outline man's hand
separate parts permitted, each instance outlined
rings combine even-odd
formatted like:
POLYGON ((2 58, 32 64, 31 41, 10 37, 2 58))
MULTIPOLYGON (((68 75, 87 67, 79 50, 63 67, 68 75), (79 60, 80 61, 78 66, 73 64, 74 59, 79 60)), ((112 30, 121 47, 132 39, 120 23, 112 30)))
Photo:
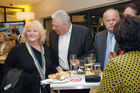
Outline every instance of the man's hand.
POLYGON ((62 72, 64 70, 59 66, 55 69, 59 72, 62 72))

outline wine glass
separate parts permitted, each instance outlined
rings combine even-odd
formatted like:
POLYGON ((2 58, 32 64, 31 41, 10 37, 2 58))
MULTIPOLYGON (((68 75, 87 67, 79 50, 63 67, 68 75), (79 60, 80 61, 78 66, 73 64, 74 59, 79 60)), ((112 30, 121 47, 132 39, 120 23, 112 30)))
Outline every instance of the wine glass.
POLYGON ((78 66, 77 66, 79 62, 78 61, 77 56, 75 54, 71 54, 73 55, 70 55, 70 59, 71 69, 72 70, 76 71, 78 66))
POLYGON ((85 65, 84 63, 85 70, 89 71, 93 68, 93 64, 91 58, 92 57, 85 57, 85 65))
POLYGON ((81 60, 78 61, 80 62, 79 65, 78 74, 84 74, 85 70, 84 66, 85 62, 85 61, 81 59, 81 60))
POLYGON ((96 54, 92 53, 89 55, 90 59, 90 63, 93 63, 94 64, 96 60, 95 55, 96 54))
POLYGON ((76 82, 81 81, 81 79, 78 75, 77 72, 77 68, 79 65, 79 60, 78 60, 76 55, 75 54, 71 54, 73 55, 70 55, 70 59, 71 69, 72 70, 71 73, 71 81, 76 82))
POLYGON ((84 68, 85 66, 85 75, 93 75, 94 74, 93 67, 93 60, 91 60, 91 57, 85 57, 84 61, 85 60, 84 68))

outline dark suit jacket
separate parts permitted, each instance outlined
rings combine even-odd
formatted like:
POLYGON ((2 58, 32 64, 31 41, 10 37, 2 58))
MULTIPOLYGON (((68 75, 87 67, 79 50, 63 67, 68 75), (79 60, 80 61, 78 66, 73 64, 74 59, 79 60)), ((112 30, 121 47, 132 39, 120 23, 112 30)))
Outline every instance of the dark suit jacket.
MULTIPOLYGON (((69 58, 70 54, 76 54, 78 58, 83 58, 89 54, 89 51, 93 49, 93 42, 91 33, 88 28, 81 26, 76 25, 72 25, 72 30, 70 40, 70 42, 68 50, 68 54, 67 58, 69 63, 69 58)), ((56 62, 57 67, 59 64, 59 62, 58 53, 59 55, 58 51, 59 53, 58 48, 58 43, 59 35, 57 35, 55 31, 51 31, 50 34, 50 48, 53 54, 56 61, 56 62)))
MULTIPOLYGON (((94 50, 96 57, 96 62, 100 62, 101 64, 101 70, 103 70, 105 57, 106 48, 106 44, 107 40, 108 31, 104 31, 97 33, 95 37, 94 46, 94 50)), ((114 49, 117 54, 120 52, 119 46, 116 42, 115 47, 114 49)))

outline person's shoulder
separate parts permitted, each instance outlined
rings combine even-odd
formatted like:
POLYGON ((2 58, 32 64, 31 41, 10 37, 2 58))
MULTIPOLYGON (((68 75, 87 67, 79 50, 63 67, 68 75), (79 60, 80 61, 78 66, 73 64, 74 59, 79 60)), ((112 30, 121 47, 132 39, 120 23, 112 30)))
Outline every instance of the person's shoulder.
POLYGON ((48 53, 50 53, 50 47, 45 43, 44 45, 43 43, 44 50, 48 53))
POLYGON ((54 38, 52 37, 58 36, 54 30, 51 30, 49 33, 49 38, 54 38))
POLYGON ((48 47, 47 43, 44 43, 43 46, 44 48, 48 48, 48 47))
POLYGON ((57 33, 53 30, 52 30, 48 33, 53 34, 57 33))
POLYGON ((74 24, 73 26, 72 24, 72 31, 77 34, 78 34, 85 36, 90 34, 88 33, 92 33, 91 32, 87 27, 79 25, 74 24))
POLYGON ((17 45, 15 45, 15 48, 18 48, 16 49, 26 47, 25 43, 21 43, 17 45))
POLYGON ((17 44, 19 45, 15 45, 11 50, 12 51, 17 51, 22 49, 23 48, 23 44, 17 44))
POLYGON ((73 24, 72 25, 73 28, 81 29, 90 30, 85 26, 73 24))
POLYGON ((105 31, 98 32, 97 31, 96 36, 104 35, 108 33, 107 30, 103 30, 105 31))

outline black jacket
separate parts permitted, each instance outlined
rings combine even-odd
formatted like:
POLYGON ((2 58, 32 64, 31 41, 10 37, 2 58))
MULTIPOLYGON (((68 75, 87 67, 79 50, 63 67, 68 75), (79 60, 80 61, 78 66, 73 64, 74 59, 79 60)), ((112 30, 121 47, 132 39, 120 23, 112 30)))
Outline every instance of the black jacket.
MULTIPOLYGON (((93 49, 93 42, 91 33, 88 28, 82 26, 76 25, 72 25, 72 30, 71 34, 69 47, 68 50, 68 54, 67 58, 70 65, 69 58, 70 54, 76 54, 78 58, 82 59, 86 56, 89 55, 89 51, 93 49)), ((57 35, 55 31, 51 31, 50 34, 50 48, 53 54, 56 61, 55 66, 58 66, 59 64, 58 51, 59 53, 58 48, 58 43, 59 35, 57 35)))

